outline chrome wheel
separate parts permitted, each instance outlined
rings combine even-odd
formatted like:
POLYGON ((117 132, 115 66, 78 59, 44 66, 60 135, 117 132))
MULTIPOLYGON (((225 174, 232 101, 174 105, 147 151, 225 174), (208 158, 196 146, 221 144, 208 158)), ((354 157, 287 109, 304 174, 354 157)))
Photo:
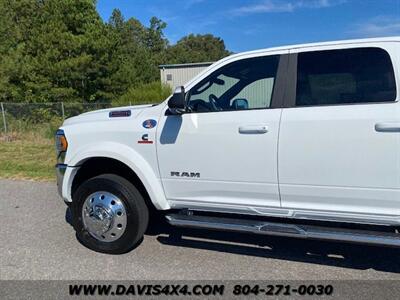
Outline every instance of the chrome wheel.
POLYGON ((103 242, 112 242, 120 238, 126 230, 127 222, 126 208, 121 200, 116 196, 111 193, 103 191, 94 193, 87 197, 82 207, 82 216, 84 228, 86 229, 91 236, 103 242))

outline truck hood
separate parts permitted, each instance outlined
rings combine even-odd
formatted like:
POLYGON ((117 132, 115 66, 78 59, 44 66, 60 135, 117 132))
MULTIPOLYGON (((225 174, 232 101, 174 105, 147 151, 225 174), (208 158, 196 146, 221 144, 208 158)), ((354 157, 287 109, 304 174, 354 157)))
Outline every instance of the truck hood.
POLYGON ((133 118, 137 117, 140 113, 154 105, 149 105, 138 105, 134 106, 118 107, 106 109, 97 110, 84 113, 74 117, 69 118, 64 121, 63 126, 66 126, 79 123, 92 122, 102 121, 106 121, 115 118, 110 118, 110 112, 126 111, 130 111, 130 116, 126 117, 121 117, 117 119, 124 119, 133 118))

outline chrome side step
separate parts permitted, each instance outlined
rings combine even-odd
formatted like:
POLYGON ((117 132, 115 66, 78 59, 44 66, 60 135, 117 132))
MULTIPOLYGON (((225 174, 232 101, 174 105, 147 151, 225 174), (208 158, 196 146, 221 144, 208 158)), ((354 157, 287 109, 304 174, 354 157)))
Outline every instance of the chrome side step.
POLYGON ((398 247, 400 247, 400 234, 384 232, 342 228, 337 228, 298 224, 290 224, 270 222, 255 220, 238 219, 222 217, 202 216, 179 214, 169 214, 165 217, 170 225, 181 227, 199 228, 228 231, 268 235, 282 236, 302 238, 339 241, 398 247))

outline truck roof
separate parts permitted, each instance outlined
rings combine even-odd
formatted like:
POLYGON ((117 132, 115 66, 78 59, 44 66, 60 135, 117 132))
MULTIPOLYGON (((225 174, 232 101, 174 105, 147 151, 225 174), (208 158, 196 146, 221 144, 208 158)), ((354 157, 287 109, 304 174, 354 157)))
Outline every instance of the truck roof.
POLYGON ((210 72, 216 69, 221 65, 225 64, 226 62, 233 61, 242 57, 250 57, 258 54, 262 55, 267 52, 291 50, 295 49, 313 47, 332 46, 345 45, 369 43, 396 42, 400 42, 400 36, 393 36, 389 37, 370 38, 358 39, 353 39, 333 41, 312 43, 298 44, 282 46, 267 48, 256 50, 237 53, 226 57, 218 61, 213 64, 208 68, 193 78, 193 79, 186 83, 185 88, 189 86, 199 78, 205 74, 210 72))
POLYGON ((230 57, 241 56, 241 55, 254 54, 261 52, 271 51, 288 50, 293 49, 310 47, 327 46, 333 45, 354 44, 368 43, 391 42, 400 42, 400 36, 392 36, 390 37, 367 38, 361 39, 354 39, 342 40, 322 42, 311 43, 297 44, 282 46, 273 47, 256 50, 237 53, 230 56, 230 57))

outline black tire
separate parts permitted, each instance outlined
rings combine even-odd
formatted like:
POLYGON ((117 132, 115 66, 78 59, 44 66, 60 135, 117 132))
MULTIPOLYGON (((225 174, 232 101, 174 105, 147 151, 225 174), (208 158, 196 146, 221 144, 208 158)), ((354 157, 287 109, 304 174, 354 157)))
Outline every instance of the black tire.
POLYGON ((146 230, 149 219, 149 212, 143 197, 136 187, 129 181, 119 176, 112 174, 105 174, 87 180, 79 186, 73 196, 72 210, 73 220, 73 224, 76 231, 76 235, 79 241, 85 246, 95 251, 104 253, 115 254, 121 254, 130 251, 140 243, 146 230), (87 197, 93 193, 100 191, 105 191, 116 195, 123 203, 126 209, 127 221, 127 225, 125 231, 119 239, 111 242, 103 242, 90 235, 84 227, 82 216, 82 207, 87 197))

